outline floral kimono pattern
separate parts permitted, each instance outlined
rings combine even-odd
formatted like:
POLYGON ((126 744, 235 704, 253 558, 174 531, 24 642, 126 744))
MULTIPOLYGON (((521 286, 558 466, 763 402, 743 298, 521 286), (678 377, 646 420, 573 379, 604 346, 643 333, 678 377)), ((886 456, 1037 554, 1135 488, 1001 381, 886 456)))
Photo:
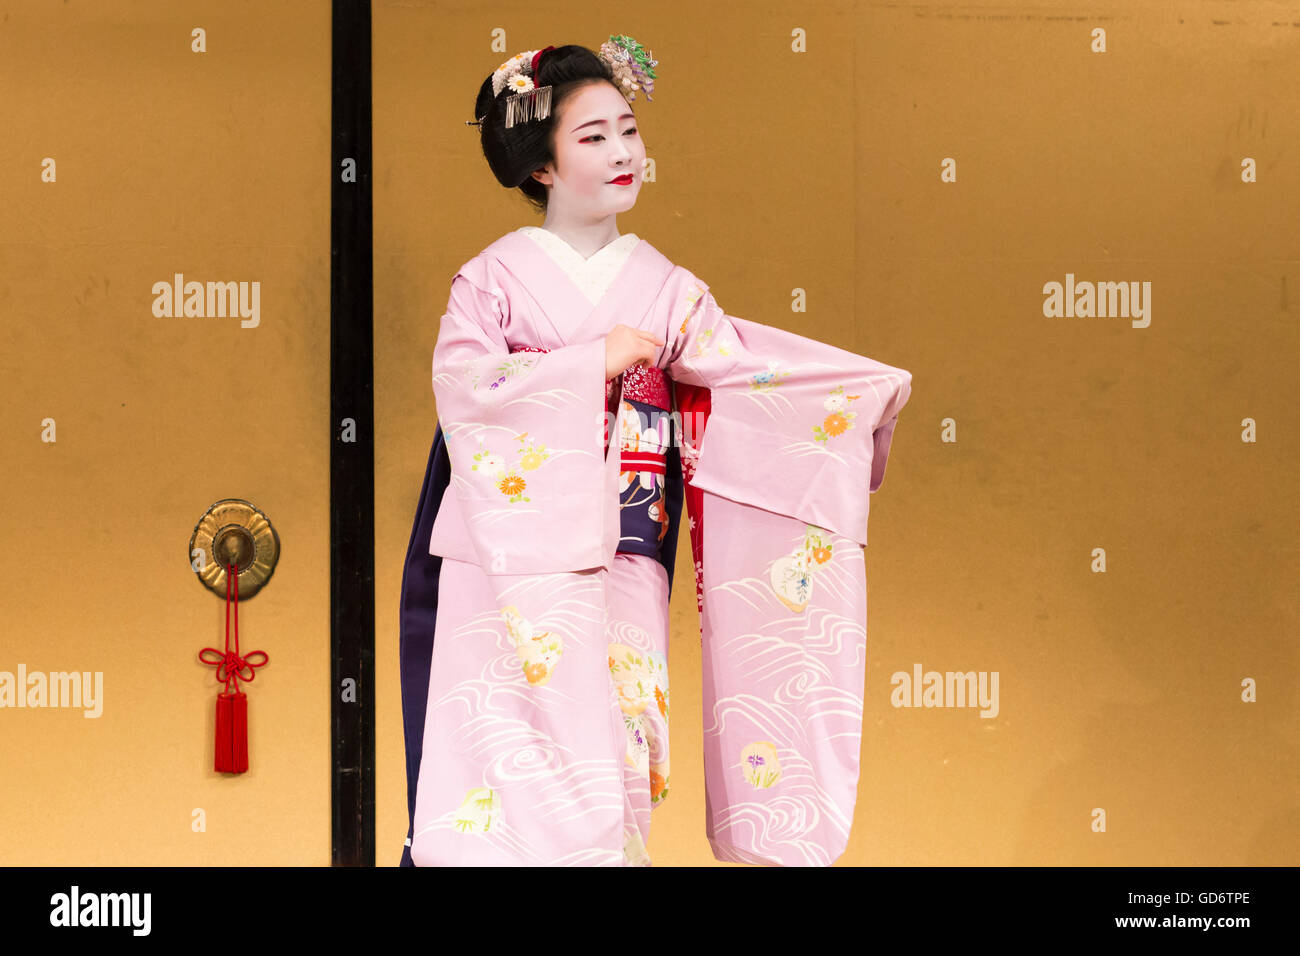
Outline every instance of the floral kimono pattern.
POLYGON ((402 655, 410 824, 402 865, 647 865, 648 814, 672 790, 667 759, 667 604, 681 501, 689 513, 703 664, 706 835, 717 859, 768 865, 829 865, 848 845, 859 775, 866 632, 865 548, 870 494, 880 488, 899 412, 910 396, 911 375, 903 369, 724 313, 703 281, 637 239, 608 288, 594 304, 533 240, 515 231, 459 269, 435 347, 433 381, 439 421, 403 580, 402 655), (649 386, 632 371, 604 384, 604 335, 619 321, 664 339, 649 386))

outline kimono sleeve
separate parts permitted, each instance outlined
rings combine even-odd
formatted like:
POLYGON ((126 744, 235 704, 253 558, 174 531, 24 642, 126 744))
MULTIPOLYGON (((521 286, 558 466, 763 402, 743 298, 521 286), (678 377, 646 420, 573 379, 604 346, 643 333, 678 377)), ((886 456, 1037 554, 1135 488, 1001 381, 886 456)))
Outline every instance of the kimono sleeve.
POLYGON ((899 412, 910 396, 910 373, 826 344, 723 313, 703 283, 687 282, 669 334, 667 370, 676 384, 685 385, 683 431, 695 455, 694 475, 687 477, 700 614, 706 835, 716 859, 760 865, 825 866, 840 858, 848 845, 859 779, 866 657, 865 551, 869 493, 880 487, 899 412), (693 420, 698 407, 707 423, 693 420))
POLYGON ((724 313, 706 287, 697 281, 696 298, 672 343, 667 369, 672 380, 710 389, 711 403, 707 438, 703 441, 693 481, 699 489, 825 528, 865 546, 870 493, 880 489, 899 413, 911 395, 911 373, 821 342, 724 313))
POLYGON ((443 315, 433 357, 433 390, 451 465, 451 479, 473 550, 487 574, 518 574, 581 570, 604 565, 607 514, 596 505, 605 482, 605 347, 603 338, 542 352, 509 350, 502 327, 509 301, 491 289, 490 280, 467 265, 453 280, 447 312, 443 315))

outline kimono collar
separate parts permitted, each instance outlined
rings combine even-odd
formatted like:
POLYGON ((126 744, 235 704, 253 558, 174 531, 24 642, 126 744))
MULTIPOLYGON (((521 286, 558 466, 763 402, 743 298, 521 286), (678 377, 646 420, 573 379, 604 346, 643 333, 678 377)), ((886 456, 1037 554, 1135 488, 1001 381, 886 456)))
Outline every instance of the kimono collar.
POLYGON ((562 237, 546 229, 533 226, 525 226, 517 230, 537 243, 569 277, 593 306, 600 302, 609 286, 625 264, 640 239, 633 233, 624 234, 608 243, 586 259, 562 237))
POLYGON ((554 347, 586 340, 606 333, 615 324, 620 322, 636 327, 657 303, 658 297, 675 266, 647 242, 630 234, 615 241, 628 240, 629 247, 606 289, 594 305, 563 266, 519 229, 506 234, 489 248, 491 255, 525 288, 540 307, 540 314, 533 320, 548 323, 554 332, 554 340, 534 343, 554 347))

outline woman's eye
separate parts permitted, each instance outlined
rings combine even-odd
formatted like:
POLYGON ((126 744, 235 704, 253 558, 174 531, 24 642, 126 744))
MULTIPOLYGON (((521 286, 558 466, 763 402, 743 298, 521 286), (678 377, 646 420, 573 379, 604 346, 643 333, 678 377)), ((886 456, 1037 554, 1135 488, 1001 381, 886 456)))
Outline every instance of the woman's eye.
MULTIPOLYGON (((602 134, 593 134, 593 136, 587 137, 580 141, 581 142, 593 141, 597 138, 604 138, 602 134)), ((635 126, 624 132, 625 137, 627 135, 636 133, 637 129, 635 126)))

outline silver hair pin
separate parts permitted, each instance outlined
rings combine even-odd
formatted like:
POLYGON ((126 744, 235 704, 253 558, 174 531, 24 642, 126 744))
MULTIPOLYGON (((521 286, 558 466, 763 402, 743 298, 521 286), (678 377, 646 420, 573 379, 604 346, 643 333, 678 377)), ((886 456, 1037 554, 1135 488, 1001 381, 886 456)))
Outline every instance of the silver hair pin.
POLYGON ((518 123, 546 119, 550 114, 552 86, 548 85, 511 96, 507 101, 506 128, 510 128, 518 123))

